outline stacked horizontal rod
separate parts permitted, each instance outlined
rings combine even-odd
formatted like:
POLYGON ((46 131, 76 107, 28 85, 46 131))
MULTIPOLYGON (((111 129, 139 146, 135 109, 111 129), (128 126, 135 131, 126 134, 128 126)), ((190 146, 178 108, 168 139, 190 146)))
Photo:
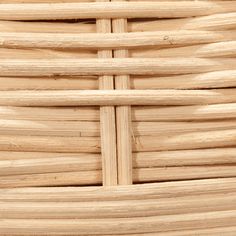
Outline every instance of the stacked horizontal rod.
POLYGON ((177 0, 143 1, 104 1, 82 0, 78 1, 22 0, 0 0, 0 235, 161 235, 234 235, 236 231, 236 182, 235 178, 236 166, 236 6, 234 1, 211 0, 207 1, 177 0), (130 184, 126 186, 110 186, 118 184, 130 184))

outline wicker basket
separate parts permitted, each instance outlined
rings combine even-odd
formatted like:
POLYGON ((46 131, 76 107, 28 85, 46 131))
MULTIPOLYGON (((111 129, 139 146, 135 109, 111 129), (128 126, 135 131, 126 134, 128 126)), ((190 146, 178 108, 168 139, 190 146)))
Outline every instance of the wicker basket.
POLYGON ((155 0, 151 1, 93 0, 0 0, 0 235, 38 236, 115 235, 215 236, 236 235, 236 43, 236 1, 206 0, 188 0, 182 1, 155 0))

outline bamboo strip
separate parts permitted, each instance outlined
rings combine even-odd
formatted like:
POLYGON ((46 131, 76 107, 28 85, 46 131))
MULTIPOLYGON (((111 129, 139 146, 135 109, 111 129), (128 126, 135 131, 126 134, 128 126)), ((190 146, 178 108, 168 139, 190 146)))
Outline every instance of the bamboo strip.
POLYGON ((41 121, 99 121, 99 108, 95 107, 49 107, 51 108, 45 107, 13 107, 1 106, 0 109, 0 118, 5 120, 9 119, 16 120, 28 120, 32 121, 36 120, 41 121))
POLYGON ((204 229, 206 226, 211 228, 218 227, 234 226, 236 218, 236 213, 234 209, 230 211, 219 211, 211 212, 176 215, 145 217, 126 218, 108 219, 97 219, 96 221, 87 219, 81 220, 62 219, 54 220, 45 220, 39 219, 35 220, 5 219, 0 222, 0 231, 2 234, 9 235, 15 234, 20 235, 28 235, 33 234, 48 235, 49 232, 54 235, 69 234, 85 235, 91 234, 96 231, 96 235, 115 234, 118 232, 121 234, 137 233, 160 232, 194 229, 204 229))
MULTIPOLYGON (((35 174, 74 171, 89 171, 101 169, 101 162, 100 155, 96 154, 80 154, 70 153, 66 154, 60 153, 15 152, 14 152, 0 152, 0 176, 10 175, 35 174)), ((143 152, 133 153, 133 165, 136 169, 160 167, 174 167, 172 166, 180 167, 187 166, 220 165, 235 164, 236 162, 235 148, 218 148, 214 149, 188 150, 153 152, 143 152)))
MULTIPOLYGON (((99 137, 100 135, 99 122, 83 121, 38 121, 16 120, 0 120, 0 129, 1 135, 22 135, 45 136, 52 136, 77 137, 99 137)), ((134 121, 132 126, 133 130, 133 134, 136 136, 153 136, 160 135, 164 133, 169 134, 173 134, 193 132, 207 131, 218 130, 236 129, 236 120, 221 120, 219 121, 213 121, 179 122, 138 122, 134 121)))
MULTIPOLYGON (((210 236, 221 235, 230 236, 234 236, 236 230, 236 226, 230 226, 228 227, 219 227, 209 228, 207 227, 203 229, 187 230, 164 232, 166 233, 158 233, 158 235, 163 236, 188 236, 205 235, 210 236)), ((138 234, 129 234, 129 236, 150 236, 155 236, 156 234, 156 232, 152 233, 138 234)))
POLYGON ((133 153, 133 164, 134 168, 162 167, 175 166, 192 166, 197 165, 201 166, 206 165, 211 165, 236 164, 236 148, 216 148, 214 149, 210 149, 188 150, 170 151, 152 152, 139 152, 133 153))
MULTIPOLYGON (((53 173, 58 172, 56 173, 65 172, 69 172, 78 171, 76 172, 86 171, 101 170, 101 162, 100 160, 101 156, 97 154, 84 154, 86 153, 80 154, 69 154, 59 155, 56 153, 47 153, 41 154, 37 159, 37 154, 31 153, 30 155, 30 159, 25 159, 24 154, 21 160, 20 158, 15 160, 11 159, 7 160, 2 160, 2 155, 0 162, 0 176, 20 175, 31 174, 53 173)), ((8 157, 12 155, 8 155, 8 157)), ((1 156, 1 151, 0 154, 1 156)))
POLYGON ((100 170, 95 170, 91 171, 87 171, 65 172, 50 173, 36 174, 30 174, 7 176, 1 176, 0 181, 0 188, 9 188, 33 186, 35 187, 48 186, 46 187, 55 186, 60 186, 87 185, 85 186, 92 185, 97 185, 102 183, 102 171, 100 170))
POLYGON ((199 196, 191 196, 175 198, 149 200, 130 200, 118 201, 96 202, 66 202, 60 203, 54 202, 46 203, 42 203, 23 202, 25 203, 14 202, 8 203, 4 202, 0 202, 0 218, 3 219, 96 219, 103 218, 136 217, 144 217, 174 214, 181 214, 203 212, 226 210, 232 210, 236 208, 236 202, 235 193, 230 194, 219 194, 199 196))
POLYGON ((122 75, 126 74, 135 75, 133 74, 140 75, 144 74, 148 75, 153 74, 161 74, 165 75, 176 74, 201 73, 206 72, 228 70, 234 70, 236 59, 234 58, 213 59, 191 58, 125 58, 103 59, 88 58, 80 59, 63 59, 58 59, 9 59, 4 59, 0 60, 0 76, 54 76, 97 75, 122 75))
POLYGON ((233 89, 204 90, 116 90, 112 91, 108 90, 89 90, 51 91, 44 90, 40 91, 0 91, 0 105, 5 106, 80 106, 103 105, 197 105, 201 104, 202 105, 222 103, 231 103, 236 102, 236 89, 232 88, 233 89))
POLYGON ((138 21, 131 22, 128 24, 129 28, 129 32, 144 31, 163 31, 168 30, 166 31, 173 30, 214 30, 212 31, 219 30, 228 30, 235 29, 236 27, 236 12, 231 12, 233 13, 213 14, 212 14, 208 16, 203 16, 191 18, 191 17, 187 18, 177 19, 163 19, 146 21, 142 22, 138 21))
POLYGON ((147 50, 144 49, 140 50, 135 50, 131 51, 132 58, 133 57, 147 57, 145 58, 154 57, 159 57, 157 58, 164 57, 193 57, 210 58, 217 57, 221 58, 228 57, 235 57, 236 55, 236 41, 230 41, 228 42, 222 42, 214 43, 203 45, 187 46, 175 48, 160 49, 154 48, 147 50))
POLYGON ((139 136, 134 138, 133 145, 133 151, 157 151, 178 150, 182 150, 210 148, 231 147, 235 146, 236 138, 236 130, 222 130, 220 131, 213 131, 199 132, 179 134, 158 136, 158 138, 154 136, 139 136))
POLYGON ((12 201, 11 202, 19 201, 17 202, 50 202, 54 201, 59 202, 66 202, 105 201, 112 201, 134 199, 138 200, 141 199, 158 199, 165 198, 197 195, 199 196, 207 194, 212 194, 223 193, 223 194, 235 192, 236 188, 236 178, 219 178, 217 179, 209 179, 185 181, 171 182, 153 183, 129 185, 113 186, 105 187, 101 188, 96 186, 79 188, 75 187, 57 188, 59 187, 43 188, 24 188, 4 189, 0 189, 0 200, 6 202, 12 201))
POLYGON ((228 88, 236 86, 236 70, 223 70, 225 71, 220 71, 204 73, 197 74, 181 75, 172 76, 156 77, 149 77, 143 76, 137 77, 131 77, 131 88, 134 89, 151 89, 149 88, 156 89, 194 89, 217 88, 228 88))
MULTIPOLYGON (((163 181, 192 180, 197 179, 218 178, 222 178, 235 177, 236 165, 220 165, 218 166, 188 166, 166 167, 144 168, 133 169, 133 180, 135 183, 158 182, 163 181)), ((58 172, 39 173, 16 175, 7 175, 1 176, 0 181, 0 188, 24 187, 51 186, 62 186, 85 185, 96 185, 102 183, 102 170, 89 170, 87 171, 65 172, 58 172)))
MULTIPOLYGON (((117 159, 116 136, 116 127, 115 106, 100 106, 100 118, 101 140, 102 165, 103 183, 104 186, 108 186, 117 185, 118 180, 117 159)), ((97 25, 97 31, 100 35, 101 32, 106 37, 111 34, 112 30, 111 19, 97 19, 96 23, 97 25)), ((114 85, 113 76, 103 75, 99 77, 99 90, 114 90, 114 85)), ((113 56, 111 50, 103 50, 98 52, 98 58, 112 58, 113 56)), ((110 0, 97 0, 97 2, 106 2, 110 0)), ((78 42, 78 38, 76 41, 78 42)))
POLYGON ((43 77, 39 78, 29 77, 24 78, 20 77, 0 77, 0 90, 71 90, 78 89, 78 90, 82 89, 89 90, 98 89, 98 82, 96 77, 59 77, 47 78, 43 77))
POLYGON ((0 135, 0 151, 26 151, 58 152, 70 153, 73 152, 79 153, 81 152, 96 153, 100 152, 100 137, 53 137, 53 138, 46 136, 12 136, 0 135))
POLYGON ((20 22, 14 21, 0 21, 0 31, 3 32, 12 32, 17 33, 15 32, 34 33, 72 33, 76 34, 81 33, 92 33, 96 32, 96 25, 92 21, 86 22, 67 23, 61 22, 26 22, 18 21, 20 22))
MULTIPOLYGON (((231 119, 236 118, 236 103, 229 103, 227 104, 201 105, 190 106, 156 107, 151 106, 147 107, 141 106, 136 106, 132 108, 132 121, 175 121, 206 120, 227 119, 231 119)), ((35 107, 14 107, 0 106, 0 118, 3 119, 22 120, 59 121, 99 121, 99 113, 98 108, 92 107, 77 107, 57 108, 53 107, 49 108, 35 107)))
MULTIPOLYGON (((73 49, 69 50, 70 49, 62 50, 64 49, 59 50, 49 49, 20 49, 4 48, 0 48, 0 58, 1 60, 10 59, 15 59, 19 60, 24 59, 22 60, 33 59, 39 59, 37 60, 48 59, 50 60, 55 59, 64 59, 62 60, 69 59, 73 59, 92 58, 96 58, 97 54, 96 55, 96 51, 82 50, 77 50, 73 49)), ((31 77, 30 73, 29 75, 28 73, 28 77, 31 77)))
MULTIPOLYGON (((116 106, 116 113, 117 145, 117 149, 118 171, 118 183, 121 185, 129 185, 133 183, 132 174, 132 154, 131 125, 131 107, 127 106, 116 106)), ((119 90, 125 90, 130 89, 130 76, 125 74, 115 76, 115 88, 119 90)), ((112 19, 112 27, 113 33, 119 33, 127 32, 127 19, 112 19)), ((114 58, 124 58, 128 57, 128 50, 114 50, 114 58)), ((114 3, 117 0, 113 0, 114 3)), ((124 0, 122 3, 126 3, 124 0)))
POLYGON ((46 20, 69 19, 109 18, 151 18, 155 17, 162 18, 178 18, 209 15, 219 13, 235 12, 235 4, 231 1, 220 1, 214 2, 198 1, 176 2, 169 1, 165 2, 114 2, 74 3, 57 3, 49 4, 45 3, 37 4, 0 4, 0 20, 46 20))
POLYGON ((187 45, 205 43, 211 43, 232 40, 236 39, 235 35, 235 31, 209 31, 187 30, 182 30, 178 31, 166 31, 144 32, 127 33, 120 31, 114 31, 114 33, 105 33, 105 31, 98 31, 98 33, 88 33, 90 34, 82 33, 78 34, 52 33, 32 33, 0 32, 0 47, 25 48, 73 48, 88 49, 111 48, 121 48, 128 47, 128 48, 148 46, 160 46, 187 45))
POLYGON ((84 122, 72 121, 35 121, 13 120, 8 119, 6 120, 0 120, 0 131, 1 135, 22 135, 45 136, 49 136, 80 137, 100 137, 100 127, 99 122, 94 122, 82 121, 84 122))
POLYGON ((192 166, 176 167, 154 168, 143 168, 135 169, 133 170, 134 176, 133 175, 134 181, 135 182, 151 182, 166 181, 187 180, 198 179, 217 178, 236 177, 236 166, 234 165, 230 165, 228 166, 192 166))
POLYGON ((220 104, 208 105, 190 106, 156 107, 133 107, 132 112, 132 120, 139 121, 179 121, 202 120, 211 120, 232 118, 236 118, 236 103, 230 104, 220 104))
MULTIPOLYGON (((164 134, 173 135, 181 133, 195 132, 208 131, 216 131, 225 130, 236 129, 236 120, 223 120, 219 121, 211 121, 189 122, 133 122, 133 132, 135 136, 156 136, 164 134)), ((0 121, 0 132, 1 130, 1 119, 0 121)))

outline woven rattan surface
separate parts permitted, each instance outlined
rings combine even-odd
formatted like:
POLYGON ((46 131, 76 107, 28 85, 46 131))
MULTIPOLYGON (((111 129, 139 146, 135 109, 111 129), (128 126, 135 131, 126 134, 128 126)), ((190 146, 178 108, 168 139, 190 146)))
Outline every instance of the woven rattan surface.
POLYGON ((236 43, 236 1, 214 0, 156 0, 150 1, 94 0, 0 0, 0 236, 65 235, 147 235, 182 236, 201 235, 236 235, 236 43))

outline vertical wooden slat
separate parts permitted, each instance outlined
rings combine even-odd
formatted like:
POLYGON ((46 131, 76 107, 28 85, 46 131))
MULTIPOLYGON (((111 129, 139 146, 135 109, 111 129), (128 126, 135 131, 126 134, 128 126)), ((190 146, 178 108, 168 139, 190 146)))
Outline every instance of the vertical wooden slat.
MULTIPOLYGON (((115 110, 115 106, 100 106, 100 119, 101 141, 102 164, 103 180, 103 186, 110 186, 117 185, 117 167, 116 144, 116 131, 115 110)), ((106 90, 114 90, 114 81, 113 76, 99 76, 99 89, 106 90)), ((111 33, 111 19, 97 19, 96 23, 97 25, 97 32, 102 33, 111 33)), ((102 50, 98 52, 98 58, 112 58, 112 50, 102 50)), ((102 1, 104 0, 99 0, 102 1)))
MULTIPOLYGON (((125 185, 132 184, 132 151, 131 128, 131 106, 116 106, 116 114, 117 136, 117 149, 118 171, 118 185, 125 185)), ((130 80, 129 75, 120 75, 115 77, 115 88, 123 90, 130 89, 130 80)), ((127 19, 113 19, 112 22, 112 31, 115 33, 122 33, 128 31, 127 26, 127 19)), ((114 58, 124 58, 128 57, 128 50, 123 49, 121 50, 114 50, 114 58)), ((111 1, 117 1, 113 0, 111 1)))

